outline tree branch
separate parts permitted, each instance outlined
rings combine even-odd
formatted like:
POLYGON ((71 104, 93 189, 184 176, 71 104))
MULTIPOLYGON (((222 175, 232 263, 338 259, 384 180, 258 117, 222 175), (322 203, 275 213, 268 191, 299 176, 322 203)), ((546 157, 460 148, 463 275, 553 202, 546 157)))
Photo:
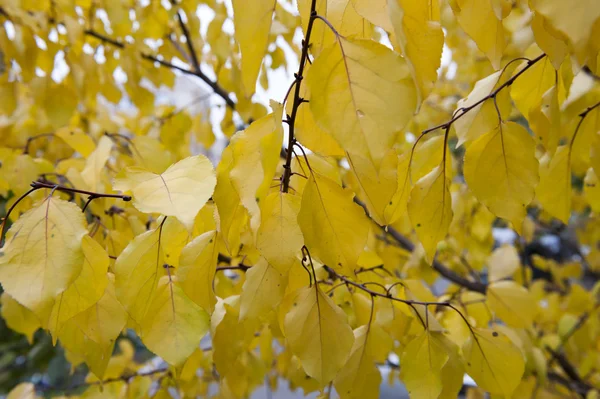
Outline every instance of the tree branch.
POLYGON ((288 193, 289 188, 289 182, 292 175, 291 167, 292 157, 292 149, 296 139, 294 135, 295 123, 299 106, 307 100, 301 98, 300 93, 301 86, 305 65, 308 59, 308 53, 310 45, 310 39, 314 22, 317 16, 316 9, 316 0, 312 0, 311 5, 311 10, 305 38, 302 43, 302 51, 299 65, 297 73, 294 74, 296 80, 291 84, 296 86, 293 88, 295 89, 291 115, 286 120, 289 127, 288 136, 288 144, 285 164, 283 165, 284 170, 282 178, 282 192, 288 193))
POLYGON ((133 373, 124 374, 120 376, 103 380, 94 381, 90 382, 84 382, 76 384, 63 388, 59 388, 51 386, 44 386, 38 389, 44 392, 49 392, 53 391, 58 392, 67 392, 90 386, 108 384, 116 382, 127 382, 131 379, 137 377, 146 377, 162 373, 168 373, 169 369, 166 367, 143 372, 133 373))
MULTIPOLYGON (((465 278, 447 267, 438 261, 434 259, 432 266, 437 272, 450 281, 460 286, 479 293, 485 294, 487 289, 487 285, 481 282, 471 281, 465 278)), ((403 248, 411 252, 414 250, 415 246, 410 240, 392 227, 388 225, 387 229, 387 233, 403 248)))
MULTIPOLYGON (((199 65, 196 68, 196 63, 199 63, 194 52, 191 56, 194 63, 195 71, 183 68, 149 54, 141 53, 142 58, 157 63, 161 66, 180 71, 185 74, 196 76, 206 83, 213 91, 213 92, 221 97, 232 110, 235 110, 236 106, 235 102, 231 98, 228 92, 224 89, 215 81, 213 81, 201 71, 199 65)), ((126 46, 121 42, 90 29, 86 29, 84 33, 97 39, 116 47, 123 49, 126 46)), ((192 46, 189 36, 186 35, 186 39, 188 43, 188 47, 192 46)), ((187 32, 190 33, 186 29, 183 33, 187 32)), ((178 12, 179 17, 181 21, 181 17, 178 12)))
POLYGON ((193 67, 195 71, 200 71, 200 65, 197 56, 197 54, 194 48, 190 33, 186 25, 183 20, 183 18, 181 14, 181 10, 178 10, 177 14, 179 25, 186 39, 186 44, 188 48, 190 57, 191 58, 193 67))

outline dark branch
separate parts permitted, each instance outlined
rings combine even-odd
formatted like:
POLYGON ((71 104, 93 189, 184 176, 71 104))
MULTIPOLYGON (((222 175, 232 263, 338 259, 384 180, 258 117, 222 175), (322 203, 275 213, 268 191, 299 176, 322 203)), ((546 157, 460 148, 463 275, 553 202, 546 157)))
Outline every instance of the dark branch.
POLYGON ((304 70, 307 61, 310 44, 310 39, 314 22, 317 16, 316 9, 316 0, 312 0, 311 5, 311 11, 306 33, 306 37, 302 43, 302 51, 298 71, 294 74, 295 80, 292 84, 294 86, 294 97, 291 114, 287 121, 289 127, 288 142, 288 148, 282 179, 282 186, 281 190, 286 193, 288 192, 290 179, 292 175, 291 165, 292 159, 292 149, 296 139, 294 134, 295 126, 295 122, 299 106, 305 101, 301 98, 300 93, 304 70))
MULTIPOLYGON (((229 93, 222 88, 217 82, 213 81, 199 69, 191 70, 177 66, 171 63, 148 54, 142 53, 142 58, 159 64, 160 65, 172 69, 177 70, 185 74, 196 76, 206 83, 214 92, 222 98, 231 109, 235 109, 236 105, 234 101, 230 98, 229 93)), ((85 34, 96 38, 104 42, 122 49, 126 46, 122 42, 88 29, 85 34)), ((190 43, 189 39, 187 43, 190 43)))
MULTIPOLYGON (((434 259, 432 266, 437 272, 450 281, 460 286, 479 293, 485 294, 487 289, 487 285, 483 283, 469 280, 450 269, 438 261, 434 259)), ((388 225, 387 229, 387 233, 403 248, 411 252, 414 250, 415 246, 410 240, 392 227, 388 225)))

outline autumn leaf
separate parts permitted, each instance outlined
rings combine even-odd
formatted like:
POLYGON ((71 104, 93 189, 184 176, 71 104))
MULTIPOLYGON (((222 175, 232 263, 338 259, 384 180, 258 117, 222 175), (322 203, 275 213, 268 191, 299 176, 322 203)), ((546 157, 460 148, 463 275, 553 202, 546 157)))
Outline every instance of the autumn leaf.
POLYGON ((331 134, 350 155, 360 157, 378 170, 382 159, 395 140, 397 132, 405 126, 416 108, 416 90, 406 63, 396 54, 382 45, 371 41, 340 38, 333 45, 324 50, 311 66, 307 81, 311 93, 310 106, 316 121, 331 134))
POLYGON ((133 196, 133 203, 140 212, 161 213, 167 216, 174 216, 187 226, 191 226, 196 215, 212 194, 216 183, 212 166, 207 158, 203 156, 193 156, 174 164, 161 174, 156 174, 139 167, 130 167, 123 170, 115 180, 112 188, 125 192, 131 192, 133 196))
POLYGON ((501 332, 484 329, 475 329, 470 337, 463 347, 463 352, 467 362, 466 371, 480 387, 491 393, 508 396, 517 388, 524 371, 524 359, 519 349, 501 332))
POLYGON ((54 197, 50 196, 24 214, 11 227, 7 234, 5 245, 0 253, 0 281, 5 291, 20 303, 33 311, 43 324, 46 325, 54 300, 79 276, 84 260, 84 255, 81 244, 83 236, 87 233, 84 216, 76 205, 54 197))
POLYGON ((478 200, 488 207, 491 212, 512 222, 515 229, 519 232, 526 213, 526 208, 533 199, 539 179, 538 162, 534 154, 534 141, 523 127, 513 122, 503 122, 494 129, 482 136, 470 145, 466 151, 464 171, 466 181, 478 200), (488 184, 491 180, 495 184, 488 184))
POLYGON ((353 202, 353 195, 349 190, 345 190, 328 178, 316 174, 311 176, 303 194, 302 201, 298 217, 298 223, 305 238, 305 243, 315 256, 331 267, 343 271, 347 274, 353 274, 360 254, 363 252, 369 230, 368 220, 360 206, 353 202))
POLYGON ((333 379, 342 366, 346 363, 355 338, 343 312, 336 304, 315 285, 298 290, 285 299, 285 304, 281 306, 286 309, 283 327, 286 338, 289 343, 294 354, 299 358, 306 373, 317 380, 323 386, 333 379))

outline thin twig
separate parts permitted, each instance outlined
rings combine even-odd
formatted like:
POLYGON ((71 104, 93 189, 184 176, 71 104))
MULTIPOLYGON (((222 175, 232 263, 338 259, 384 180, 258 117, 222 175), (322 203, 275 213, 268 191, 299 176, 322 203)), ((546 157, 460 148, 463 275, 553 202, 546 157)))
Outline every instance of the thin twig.
POLYGON ((23 154, 29 154, 29 149, 31 142, 32 142, 40 138, 42 138, 46 137, 51 138, 55 136, 55 134, 53 133, 45 133, 34 136, 32 136, 28 138, 24 147, 23 154))
POLYGON ((126 374, 116 377, 103 380, 94 381, 90 382, 84 382, 72 385, 68 387, 64 388, 57 388, 52 386, 39 388, 42 392, 55 391, 59 392, 72 391, 81 388, 96 385, 101 385, 108 384, 116 382, 127 382, 131 379, 137 377, 146 377, 151 376, 156 374, 165 373, 169 372, 168 368, 158 368, 150 371, 134 373, 130 374, 126 374))
MULTIPOLYGON (((221 97, 232 110, 235 110, 236 106, 235 102, 231 98, 228 92, 223 89, 217 82, 212 80, 200 70, 192 70, 180 67, 162 59, 160 59, 155 56, 144 53, 140 53, 142 58, 159 64, 164 67, 180 71, 180 72, 198 77, 208 85, 215 93, 221 97)), ((126 46, 119 41, 89 29, 84 31, 85 34, 96 38, 97 39, 122 49, 126 46)))
POLYGON ((473 104, 467 107, 460 108, 450 120, 446 122, 423 131, 422 134, 426 134, 439 129, 449 129, 452 124, 472 110, 486 101, 486 100, 495 98, 498 93, 505 88, 511 86, 518 77, 546 56, 544 53, 534 59, 527 61, 527 64, 519 71, 496 89, 473 104))

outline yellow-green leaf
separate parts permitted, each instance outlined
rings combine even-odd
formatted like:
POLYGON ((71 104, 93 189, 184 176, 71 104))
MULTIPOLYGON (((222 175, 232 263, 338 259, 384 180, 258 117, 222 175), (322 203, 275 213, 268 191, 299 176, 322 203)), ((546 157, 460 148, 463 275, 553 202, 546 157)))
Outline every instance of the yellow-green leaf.
POLYGON ((64 348, 82 358, 90 367, 92 372, 99 378, 103 376, 110 359, 116 339, 124 327, 127 320, 127 315, 124 308, 116 298, 113 277, 109 275, 109 280, 102 298, 94 305, 70 319, 65 323, 59 334, 59 339, 64 348))
POLYGON ((176 277, 162 276, 153 295, 146 317, 141 321, 141 338, 145 345, 171 365, 180 365, 191 355, 198 346, 202 338, 209 328, 209 317, 207 313, 186 296, 180 286, 175 282, 176 277))
POLYGON ((22 215, 11 227, 7 234, 5 245, 0 253, 0 281, 5 291, 20 303, 33 311, 44 325, 47 321, 55 298, 65 290, 78 276, 82 268, 84 257, 81 245, 82 237, 87 234, 84 215, 78 205, 50 196, 36 206, 22 215))
POLYGON ((165 256, 164 246, 169 246, 168 242, 178 238, 164 234, 163 229, 163 223, 158 228, 146 232, 134 238, 121 253, 114 264, 116 295, 131 318, 138 323, 144 319, 160 278, 168 274, 166 267, 173 267, 171 262, 165 256))
POLYGON ((193 225, 194 219, 201 208, 212 195, 216 182, 214 171, 210 162, 203 154, 186 158, 172 165, 163 174, 156 174, 139 167, 129 167, 120 172, 112 186, 116 190, 132 193, 134 206, 142 212, 151 213, 158 213, 168 216, 175 216, 189 228, 193 225))
POLYGON ((216 269, 218 255, 217 236, 216 231, 209 231, 197 237, 185 246, 181 252, 179 260, 179 265, 176 272, 180 286, 184 293, 194 302, 208 312, 212 313, 216 301, 216 297, 213 288, 213 282, 216 269))
POLYGON ((73 282, 55 301, 47 328, 51 333, 55 343, 62 326, 66 321, 89 308, 101 299, 104 294, 108 281, 107 274, 109 263, 109 257, 105 250, 91 237, 86 234, 81 243, 84 256, 83 266, 79 275, 73 282))
POLYGON ((0 297, 1 309, 0 307, 1 314, 8 327, 26 336, 31 345, 33 342, 33 335, 41 326, 40 322, 34 313, 19 303, 4 291, 0 297))

